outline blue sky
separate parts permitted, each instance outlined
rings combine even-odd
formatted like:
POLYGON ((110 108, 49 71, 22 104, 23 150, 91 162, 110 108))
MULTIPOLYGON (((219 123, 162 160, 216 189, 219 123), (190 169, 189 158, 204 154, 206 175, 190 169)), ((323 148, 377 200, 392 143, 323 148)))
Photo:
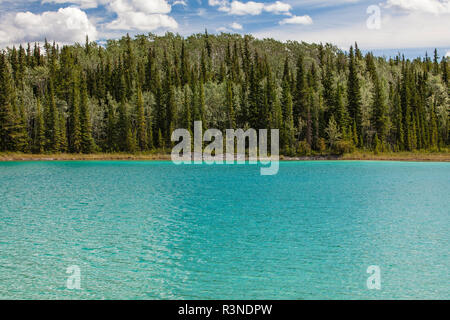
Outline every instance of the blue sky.
POLYGON ((332 1, 314 0, 167 0, 0 0, 0 47, 21 43, 48 40, 63 43, 83 42, 86 34, 93 40, 100 41, 111 38, 117 38, 128 32, 132 35, 153 32, 159 34, 170 31, 184 35, 201 32, 207 29, 211 33, 229 32, 238 33, 249 33, 259 38, 273 38, 284 41, 289 40, 312 42, 330 42, 345 50, 356 40, 362 50, 370 50, 380 55, 391 56, 400 51, 410 57, 419 56, 438 48, 440 56, 450 54, 450 0, 336 0, 332 1))

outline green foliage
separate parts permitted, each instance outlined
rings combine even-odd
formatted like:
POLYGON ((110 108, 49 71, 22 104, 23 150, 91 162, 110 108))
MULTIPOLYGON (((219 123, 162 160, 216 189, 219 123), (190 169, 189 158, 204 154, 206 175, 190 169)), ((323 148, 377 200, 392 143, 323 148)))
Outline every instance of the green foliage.
POLYGON ((172 131, 177 128, 192 130, 194 121, 202 121, 205 129, 210 127, 229 128, 280 129, 281 153, 286 155, 323 153, 327 151, 339 154, 351 152, 356 146, 377 152, 447 149, 450 137, 448 74, 448 58, 439 58, 436 51, 433 58, 407 60, 399 56, 388 60, 375 57, 370 53, 363 56, 356 44, 346 53, 329 44, 319 45, 290 41, 283 43, 271 39, 259 40, 252 37, 228 34, 211 35, 206 32, 185 38, 169 33, 163 36, 141 35, 133 39, 128 35, 118 40, 110 40, 104 48, 86 39, 86 44, 59 47, 45 42, 43 49, 38 45, 8 49, 0 53, 0 151, 89 153, 98 151, 109 152, 138 152, 156 149, 168 151, 172 131))

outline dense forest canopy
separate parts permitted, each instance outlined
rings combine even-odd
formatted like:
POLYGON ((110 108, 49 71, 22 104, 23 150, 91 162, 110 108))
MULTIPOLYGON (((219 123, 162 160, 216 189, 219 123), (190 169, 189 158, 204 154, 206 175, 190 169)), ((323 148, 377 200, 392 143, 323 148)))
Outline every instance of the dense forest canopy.
POLYGON ((178 127, 192 130, 194 121, 201 120, 205 128, 255 128, 280 129, 281 153, 285 155, 351 152, 354 148, 377 151, 449 150, 449 109, 448 58, 429 57, 407 60, 399 55, 393 58, 377 57, 370 53, 363 55, 357 45, 344 52, 331 45, 290 42, 283 43, 270 39, 258 40, 252 37, 228 34, 210 35, 206 32, 185 38, 169 33, 164 36, 140 35, 132 39, 128 35, 119 40, 109 40, 104 48, 94 42, 60 47, 46 42, 42 47, 38 44, 9 48, 0 54, 0 151, 93 153, 98 152, 132 152, 169 150, 171 132, 178 127))

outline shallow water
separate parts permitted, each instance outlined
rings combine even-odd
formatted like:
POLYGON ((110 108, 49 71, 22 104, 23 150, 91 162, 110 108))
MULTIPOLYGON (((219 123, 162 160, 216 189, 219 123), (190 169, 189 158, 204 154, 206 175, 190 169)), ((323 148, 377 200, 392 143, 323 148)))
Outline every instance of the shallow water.
POLYGON ((313 299, 449 299, 450 163, 364 162, 283 162, 277 176, 261 176, 259 168, 253 165, 190 165, 176 166, 169 162, 18 162, 0 163, 0 299, 313 299), (368 290, 366 270, 372 264, 381 268, 381 290, 368 290), (73 265, 79 266, 81 273, 81 290, 68 290, 66 268, 73 265))

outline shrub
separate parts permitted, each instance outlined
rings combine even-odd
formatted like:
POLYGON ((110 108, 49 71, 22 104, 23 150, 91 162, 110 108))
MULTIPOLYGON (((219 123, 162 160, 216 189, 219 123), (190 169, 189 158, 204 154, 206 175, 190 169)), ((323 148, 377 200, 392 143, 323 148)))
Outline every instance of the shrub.
POLYGON ((355 147, 352 141, 346 140, 340 140, 342 141, 338 141, 333 148, 332 152, 338 155, 342 155, 346 153, 350 153, 354 152, 356 148, 355 147))

